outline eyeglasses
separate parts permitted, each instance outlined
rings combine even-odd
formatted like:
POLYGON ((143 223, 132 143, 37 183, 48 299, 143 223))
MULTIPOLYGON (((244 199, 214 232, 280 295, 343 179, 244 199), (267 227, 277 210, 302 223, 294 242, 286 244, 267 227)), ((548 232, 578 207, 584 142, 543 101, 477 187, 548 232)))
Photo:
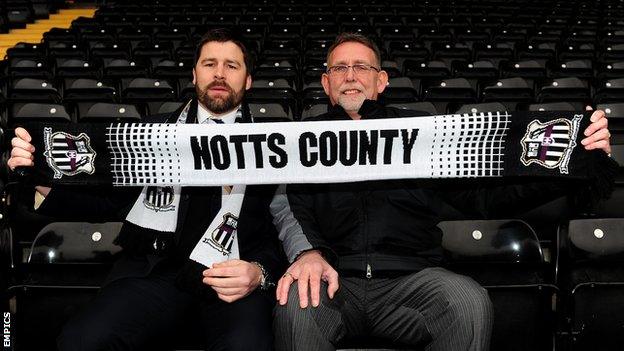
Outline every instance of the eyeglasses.
POLYGON ((332 66, 327 68, 327 74, 337 76, 342 76, 346 75, 349 69, 352 68, 354 72, 354 74, 359 75, 364 75, 372 71, 380 72, 380 69, 366 64, 357 64, 353 65, 338 65, 332 66))

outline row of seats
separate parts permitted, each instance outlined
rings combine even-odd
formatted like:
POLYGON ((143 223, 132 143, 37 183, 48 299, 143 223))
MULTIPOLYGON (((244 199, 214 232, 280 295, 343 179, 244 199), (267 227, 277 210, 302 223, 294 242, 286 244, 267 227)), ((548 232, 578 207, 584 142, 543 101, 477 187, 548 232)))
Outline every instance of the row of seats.
MULTIPOLYGON (((438 114, 454 113, 461 105, 494 102, 502 102, 506 110, 529 109, 531 104, 543 104, 557 102, 570 102, 582 108, 586 104, 611 104, 620 102, 624 96, 624 79, 611 79, 594 88, 590 87, 586 81, 574 77, 549 80, 538 85, 532 80, 518 77, 493 80, 481 83, 477 80, 463 78, 441 79, 441 80, 399 77, 391 79, 381 98, 387 103, 408 103, 425 101, 433 103, 438 114)), ((64 78, 59 85, 43 79, 27 78, 15 78, 8 87, 0 87, 0 108, 4 104, 9 106, 9 119, 16 114, 23 103, 36 102, 91 105, 95 102, 114 102, 146 104, 150 105, 149 113, 156 113, 164 101, 183 101, 195 95, 195 88, 190 77, 134 78, 126 72, 115 79, 64 78)), ((247 101, 254 103, 280 103, 291 116, 301 116, 303 111, 313 105, 326 103, 328 99, 318 79, 298 89, 292 77, 281 77, 279 72, 271 72, 274 78, 262 77, 261 71, 267 73, 260 68, 247 95, 247 101)), ((613 115, 619 117, 619 112, 613 115)))
MULTIPOLYGON (((624 245, 619 233, 624 223, 622 219, 580 219, 567 222, 559 230, 557 250, 553 258, 546 257, 534 230, 525 222, 518 220, 445 221, 438 224, 443 232, 442 242, 452 269, 472 277, 487 289, 494 304, 495 319, 491 350, 553 350, 553 339, 558 347, 566 346, 568 350, 616 350, 624 339, 618 329, 623 321, 621 304, 610 304, 621 296, 624 282, 620 267, 624 259, 624 245)), ((8 291, 14 297, 18 312, 14 317, 18 326, 16 338, 23 340, 21 346, 27 349, 48 349, 67 318, 92 297, 120 249, 113 242, 121 227, 121 223, 54 222, 44 227, 32 243, 25 263, 20 265, 16 273, 22 283, 13 285, 8 291)), ((179 338, 185 344, 178 347, 197 348, 197 336, 179 338)), ((192 320, 180 327, 188 327, 192 320)), ((181 329, 171 333, 183 333, 181 329)), ((355 345, 339 345, 350 348, 355 345)))
MULTIPOLYGON (((148 115, 171 113, 181 107, 183 101, 152 101, 141 103, 116 103, 112 100, 92 101, 68 101, 64 104, 50 103, 17 103, 13 105, 9 121, 11 125, 26 121, 71 122, 109 122, 113 121, 132 122, 140 121, 148 115)), ((311 104, 305 107, 300 115, 294 115, 293 111, 277 103, 265 102, 250 102, 248 104, 252 116, 260 121, 282 121, 303 120, 327 112, 328 108, 328 103, 311 104)), ((435 104, 428 101, 423 102, 391 103, 386 105, 395 108, 425 112, 431 115, 440 115, 450 113, 483 113, 509 110, 505 104, 498 102, 459 105, 450 111, 439 110, 435 104)), ((624 103, 597 104, 598 109, 605 111, 610 120, 610 128, 614 136, 622 132, 624 127, 624 103)), ((521 106, 521 111, 578 111, 584 108, 583 104, 570 102, 555 102, 521 106)), ((611 141, 617 144, 621 144, 622 140, 618 138, 611 141)), ((441 102, 451 106, 450 102, 441 102)), ((6 118, 2 123, 7 124, 6 118)))
MULTIPOLYGON (((517 50, 517 61, 511 45, 483 45, 483 50, 473 52, 464 44, 448 44, 434 45, 435 51, 405 42, 392 41, 387 43, 391 48, 398 43, 400 52, 391 50, 394 59, 382 59, 382 67, 387 70, 391 77, 430 78, 476 78, 489 79, 511 77, 522 77, 541 80, 566 77, 576 77, 593 81, 621 77, 624 70, 624 50, 606 62, 593 60, 594 48, 590 50, 588 55, 567 55, 561 63, 555 63, 542 54, 537 54, 533 57, 528 52, 517 50)), ((195 46, 189 42, 181 43, 176 50, 171 42, 138 41, 133 49, 128 42, 107 43, 97 42, 88 47, 73 43, 58 43, 51 46, 21 43, 7 51, 7 60, 2 68, 9 77, 48 77, 56 76, 107 77, 124 68, 128 75, 161 75, 166 74, 189 75, 194 63, 195 46)), ((322 39, 309 44, 319 46, 303 52, 297 48, 298 40, 274 41, 258 54, 252 53, 258 72, 289 77, 300 75, 303 79, 318 77, 325 69, 326 52, 334 39, 322 39)))
POLYGON ((47 19, 51 13, 56 13, 58 9, 65 7, 65 0, 3 0, 0 4, 0 33, 6 33, 12 29, 25 28, 27 24, 32 23, 38 19, 47 19))
POLYGON ((596 16, 603 15, 609 17, 623 13, 623 7, 617 0, 603 1, 597 4, 589 4, 583 1, 572 1, 550 0, 543 1, 529 0, 515 0, 511 1, 495 0, 486 0, 475 3, 469 0, 463 0, 450 2, 440 1, 434 1, 424 2, 411 0, 396 2, 385 0, 360 1, 346 0, 339 0, 333 1, 323 0, 307 1, 303 3, 293 0, 269 1, 258 2, 246 0, 240 0, 226 1, 222 0, 212 1, 184 0, 171 3, 149 0, 141 0, 130 3, 122 1, 108 1, 108 5, 100 8, 100 13, 120 14, 110 11, 112 7, 125 10, 120 13, 164 13, 169 14, 194 12, 213 13, 218 9, 220 13, 237 12, 264 12, 275 9, 282 12, 321 11, 346 11, 350 9, 357 11, 393 13, 418 13, 448 15, 478 13, 486 12, 500 14, 502 18, 518 17, 531 18, 529 14, 539 18, 551 16, 578 14, 596 16), (535 12, 535 10, 548 10, 545 12, 535 12))

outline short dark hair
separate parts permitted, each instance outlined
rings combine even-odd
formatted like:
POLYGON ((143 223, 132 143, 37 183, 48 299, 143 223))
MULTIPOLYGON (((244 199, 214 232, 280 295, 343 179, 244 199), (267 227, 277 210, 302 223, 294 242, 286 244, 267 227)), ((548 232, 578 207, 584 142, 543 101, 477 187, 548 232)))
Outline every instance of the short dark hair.
POLYGON ((381 65, 381 55, 380 51, 378 47, 372 40, 361 34, 355 33, 350 33, 346 32, 338 35, 333 43, 328 50, 326 58, 327 63, 329 64, 329 57, 336 47, 344 43, 350 42, 354 42, 359 43, 371 49, 374 53, 378 65, 381 65))
POLYGON ((232 42, 238 46, 242 51, 247 74, 251 74, 253 67, 253 61, 245 45, 241 35, 237 32, 226 28, 220 28, 216 29, 212 29, 205 33, 196 47, 194 59, 194 65, 197 65, 199 59, 204 45, 210 42, 218 42, 222 43, 227 42, 232 42))

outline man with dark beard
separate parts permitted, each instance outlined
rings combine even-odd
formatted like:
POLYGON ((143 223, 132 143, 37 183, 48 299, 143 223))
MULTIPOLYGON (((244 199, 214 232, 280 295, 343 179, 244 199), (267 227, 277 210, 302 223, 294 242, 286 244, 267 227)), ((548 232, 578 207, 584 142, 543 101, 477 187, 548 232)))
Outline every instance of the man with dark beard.
MULTIPOLYGON (((171 188, 146 187, 142 194, 169 194, 169 199, 178 196, 177 215, 168 218, 169 204, 149 203, 150 196, 141 197, 137 191, 106 189, 84 191, 56 186, 54 188, 36 187, 46 197, 38 212, 72 220, 97 220, 119 218, 120 209, 133 206, 125 217, 124 225, 116 242, 124 248, 107 281, 93 302, 66 325, 58 340, 59 350, 149 350, 169 346, 175 328, 189 318, 189 312, 196 312, 201 322, 202 335, 206 341, 206 350, 272 350, 271 312, 274 304, 270 288, 283 271, 284 259, 269 208, 277 186, 250 186, 246 188, 238 221, 237 231, 240 259, 217 263, 195 276, 179 274, 189 261, 189 255, 215 217, 231 187, 204 187, 182 188, 178 191, 171 188), (150 211, 158 223, 143 223, 150 211), (188 281, 197 283, 188 290, 188 281)), ((251 122, 242 102, 245 91, 251 87, 251 63, 246 48, 237 37, 227 30, 212 30, 205 35, 197 48, 193 73, 198 98, 190 101, 173 114, 148 117, 147 121, 154 123, 197 123, 201 124, 251 122)), ((8 167, 33 166, 32 155, 35 150, 25 129, 17 128, 8 167)))

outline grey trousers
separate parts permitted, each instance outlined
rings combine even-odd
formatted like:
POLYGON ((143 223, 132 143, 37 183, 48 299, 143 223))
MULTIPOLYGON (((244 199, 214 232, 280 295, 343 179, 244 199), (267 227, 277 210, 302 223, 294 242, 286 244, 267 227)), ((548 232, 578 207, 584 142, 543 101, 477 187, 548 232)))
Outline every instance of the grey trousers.
POLYGON ((437 267, 428 268, 416 273, 397 278, 387 279, 340 278, 340 289, 331 301, 326 294, 327 284, 321 287, 321 304, 315 308, 311 306, 301 310, 299 303, 297 284, 291 285, 287 305, 276 305, 274 323, 276 350, 334 350, 339 343, 344 340, 370 337, 387 339, 391 343, 408 348, 426 347, 428 351, 480 351, 489 349, 493 318, 492 306, 486 290, 470 278, 437 267))

